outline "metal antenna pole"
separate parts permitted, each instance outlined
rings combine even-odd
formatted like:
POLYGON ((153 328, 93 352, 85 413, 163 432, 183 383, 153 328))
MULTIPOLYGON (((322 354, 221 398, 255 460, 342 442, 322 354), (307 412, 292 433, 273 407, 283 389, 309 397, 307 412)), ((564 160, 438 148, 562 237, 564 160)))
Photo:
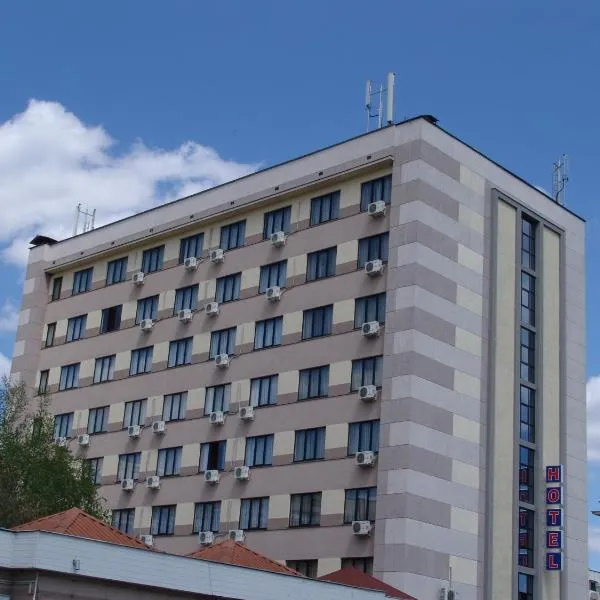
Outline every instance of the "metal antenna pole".
POLYGON ((379 91, 379 98, 378 119, 378 126, 379 130, 382 126, 383 112, 383 86, 384 85, 380 84, 379 91))

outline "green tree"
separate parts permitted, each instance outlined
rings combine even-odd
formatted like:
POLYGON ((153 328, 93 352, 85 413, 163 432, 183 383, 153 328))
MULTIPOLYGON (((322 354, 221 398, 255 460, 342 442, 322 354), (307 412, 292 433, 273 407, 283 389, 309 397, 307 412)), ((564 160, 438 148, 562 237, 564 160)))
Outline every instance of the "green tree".
POLYGON ((24 383, 12 383, 5 377, 0 380, 0 527, 10 528, 23 523, 72 508, 77 507, 102 520, 108 520, 108 512, 93 481, 89 464, 82 458, 74 456, 68 448, 58 446, 54 440, 54 419, 49 409, 50 399, 46 396, 29 397, 24 383))

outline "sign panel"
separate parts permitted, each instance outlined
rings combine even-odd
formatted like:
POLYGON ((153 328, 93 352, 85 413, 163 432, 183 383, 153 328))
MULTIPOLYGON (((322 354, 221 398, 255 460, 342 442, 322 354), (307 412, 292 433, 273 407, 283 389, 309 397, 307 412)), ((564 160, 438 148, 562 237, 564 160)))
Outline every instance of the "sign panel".
POLYGON ((545 502, 548 507, 546 510, 546 530, 545 534, 546 542, 546 570, 553 571, 562 571, 563 556, 561 551, 563 547, 563 533, 562 529, 563 523, 563 465, 550 465, 545 467, 545 478, 546 482, 545 497, 545 502))

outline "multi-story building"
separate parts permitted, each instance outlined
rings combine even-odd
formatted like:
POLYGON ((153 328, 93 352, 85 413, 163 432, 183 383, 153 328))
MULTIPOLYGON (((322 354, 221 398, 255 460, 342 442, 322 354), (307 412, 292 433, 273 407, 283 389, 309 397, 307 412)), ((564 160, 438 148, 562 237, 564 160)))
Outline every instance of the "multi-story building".
POLYGON ((353 563, 422 600, 438 599, 442 589, 458 591, 461 600, 578 598, 587 595, 587 561, 584 285, 584 224, 578 216, 439 127, 432 117, 420 117, 367 134, 61 242, 38 235, 31 248, 12 369, 29 385, 52 395, 57 437, 88 458, 118 527, 135 534, 153 534, 156 547, 185 554, 198 549, 199 533, 244 530, 248 546, 313 576, 353 563), (548 559, 545 467, 563 465, 558 497, 563 527, 550 541, 563 547, 548 559))

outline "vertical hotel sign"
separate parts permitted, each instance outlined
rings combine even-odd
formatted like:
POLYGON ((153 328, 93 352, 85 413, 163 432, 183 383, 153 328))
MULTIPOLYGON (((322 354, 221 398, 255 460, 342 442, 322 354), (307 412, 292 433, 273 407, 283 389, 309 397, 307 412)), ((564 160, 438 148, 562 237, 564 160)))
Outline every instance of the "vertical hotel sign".
POLYGON ((563 564, 563 521, 564 517, 563 502, 563 465, 554 465, 545 467, 546 490, 545 488, 546 516, 545 547, 546 547, 546 570, 553 571, 561 571, 563 564))

